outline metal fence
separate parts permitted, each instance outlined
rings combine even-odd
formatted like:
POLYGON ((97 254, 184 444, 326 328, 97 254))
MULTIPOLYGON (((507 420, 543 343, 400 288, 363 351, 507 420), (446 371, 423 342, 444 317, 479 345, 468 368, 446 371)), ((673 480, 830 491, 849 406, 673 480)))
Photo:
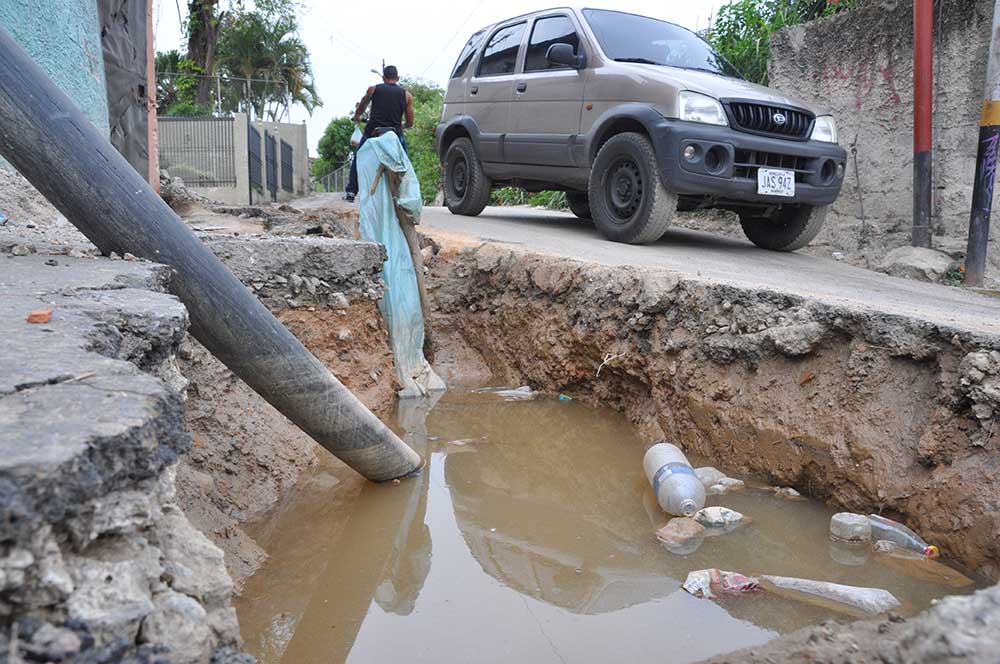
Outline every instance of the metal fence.
POLYGON ((320 177, 313 178, 312 183, 313 190, 319 192, 344 192, 349 178, 349 173, 351 162, 347 161, 336 169, 320 177))
POLYGON ((287 192, 293 192, 294 188, 293 184, 293 149, 291 145, 283 140, 280 140, 280 147, 281 188, 287 192))
POLYGON ((276 199, 277 190, 278 186, 277 181, 277 166, 276 143, 275 137, 265 130, 264 134, 265 156, 265 176, 267 189, 270 193, 272 201, 276 199))
POLYGON ((230 187, 236 185, 236 175, 234 145, 234 118, 176 118, 164 117, 159 119, 158 145, 161 167, 169 171, 171 175, 181 177, 186 185, 196 187, 230 187))
POLYGON ((259 191, 263 189, 261 149, 261 134, 252 124, 248 126, 248 150, 249 180, 251 188, 255 189, 259 191))

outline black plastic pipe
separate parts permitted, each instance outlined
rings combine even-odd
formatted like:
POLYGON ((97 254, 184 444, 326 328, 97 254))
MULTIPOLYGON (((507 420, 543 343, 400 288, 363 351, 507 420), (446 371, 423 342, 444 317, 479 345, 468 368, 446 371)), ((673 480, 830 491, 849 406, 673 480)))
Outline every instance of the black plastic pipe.
POLYGON ((421 458, 372 413, 267 310, 175 214, 81 112, 4 29, 0 27, 0 154, 17 168, 54 206, 104 253, 130 253, 174 268, 171 289, 188 308, 193 336, 260 395, 325 448, 370 480, 382 481, 403 476, 419 467, 421 458))

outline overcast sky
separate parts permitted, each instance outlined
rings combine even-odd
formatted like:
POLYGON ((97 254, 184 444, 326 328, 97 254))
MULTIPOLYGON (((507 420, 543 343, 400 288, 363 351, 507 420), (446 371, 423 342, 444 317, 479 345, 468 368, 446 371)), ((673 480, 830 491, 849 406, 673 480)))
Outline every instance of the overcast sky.
MULTIPOLYGON (((444 84, 463 44, 474 31, 486 25, 523 13, 556 5, 544 0, 425 0, 365 2, 323 2, 319 0, 304 0, 300 16, 301 34, 310 51, 318 92, 324 104, 310 115, 300 108, 293 108, 290 115, 291 122, 307 122, 310 151, 314 155, 319 138, 331 118, 350 113, 369 85, 379 81, 370 69, 379 69, 382 61, 396 65, 403 76, 420 77, 444 84)), ((625 10, 668 20, 695 30, 705 29, 712 13, 727 0, 605 0, 592 6, 625 10)), ((179 23, 186 11, 187 0, 154 0, 155 47, 159 51, 186 48, 179 23)))

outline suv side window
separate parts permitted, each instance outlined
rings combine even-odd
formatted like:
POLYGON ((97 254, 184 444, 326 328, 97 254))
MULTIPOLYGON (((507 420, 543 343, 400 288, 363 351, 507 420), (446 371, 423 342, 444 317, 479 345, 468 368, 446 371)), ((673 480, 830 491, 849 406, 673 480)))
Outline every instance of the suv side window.
POLYGON ((566 68, 563 66, 551 64, 546 59, 546 54, 550 46, 559 43, 566 43, 572 45, 575 53, 579 53, 579 38, 573 23, 567 16, 550 16, 537 19, 534 24, 527 50, 524 68, 524 72, 566 68))
POLYGON ((481 31, 474 34, 465 45, 460 54, 450 78, 453 79, 463 76, 477 50, 483 39, 484 31, 481 31))
POLYGON ((486 76, 510 74, 514 73, 518 53, 525 27, 524 22, 503 27, 493 34, 486 47, 480 60, 476 76, 486 76))

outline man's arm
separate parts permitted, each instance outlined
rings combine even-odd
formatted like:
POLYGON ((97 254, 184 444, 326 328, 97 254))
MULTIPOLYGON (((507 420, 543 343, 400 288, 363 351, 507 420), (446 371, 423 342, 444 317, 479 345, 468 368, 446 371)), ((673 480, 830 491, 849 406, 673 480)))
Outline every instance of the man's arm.
POLYGON ((367 109, 375 90, 375 86, 371 86, 367 90, 366 94, 362 98, 358 104, 354 115, 351 120, 355 123, 360 122, 362 116, 367 109))
POLYGON ((409 129, 413 127, 414 121, 413 98, 412 94, 407 91, 406 94, 406 105, 405 116, 406 114, 404 129, 409 129))

